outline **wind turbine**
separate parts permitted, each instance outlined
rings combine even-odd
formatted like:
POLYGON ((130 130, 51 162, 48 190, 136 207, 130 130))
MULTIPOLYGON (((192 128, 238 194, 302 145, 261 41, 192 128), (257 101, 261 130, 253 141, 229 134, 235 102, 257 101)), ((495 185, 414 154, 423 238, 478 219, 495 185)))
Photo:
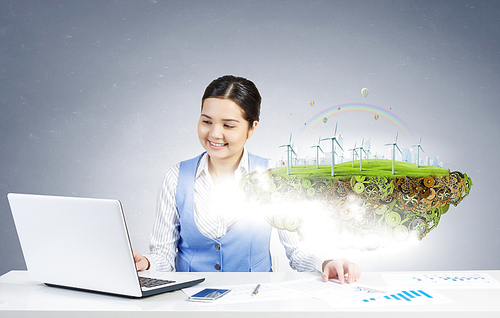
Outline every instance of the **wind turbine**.
POLYGON ((422 137, 420 137, 420 140, 418 144, 416 145, 411 146, 413 147, 417 147, 417 167, 419 167, 419 151, 421 150, 423 150, 421 151, 425 153, 425 152, 421 146, 421 143, 422 137))
POLYGON ((360 149, 359 148, 359 147, 357 148, 356 145, 356 144, 355 142, 354 148, 348 150, 351 151, 352 151, 352 168, 354 168, 355 155, 358 156, 357 149, 360 149))
POLYGON ((295 166, 293 165, 298 165, 299 163, 298 155, 297 154, 294 150, 294 144, 292 144, 291 147, 292 151, 291 158, 291 167, 295 166), (295 158, 295 162, 294 160, 295 158))
POLYGON ((335 162, 335 155, 337 155, 334 149, 335 147, 335 143, 337 143, 337 144, 343 152, 343 149, 339 142, 338 142, 336 133, 337 131, 337 126, 338 122, 337 122, 335 127, 334 136, 330 138, 321 139, 320 141, 329 140, 331 140, 332 146, 332 157, 331 172, 331 176, 335 176, 334 170, 335 162))
POLYGON ((396 137, 394 142, 392 143, 385 144, 385 146, 392 146, 392 174, 395 174, 395 149, 397 148, 400 153, 402 154, 401 150, 400 149, 397 144, 398 133, 397 131, 396 137))
POLYGON ((364 143, 364 138, 363 138, 361 146, 356 148, 357 149, 359 150, 360 164, 360 171, 362 171, 362 165, 363 153, 364 151, 366 155, 366 152, 363 147, 364 143))
POLYGON ((278 146, 281 147, 286 147, 287 153, 287 174, 290 175, 290 158, 292 154, 296 154, 292 147, 291 140, 292 142, 292 134, 290 134, 289 144, 278 146))
POLYGON ((371 136, 363 145, 364 148, 363 148, 366 155, 367 160, 367 164, 369 162, 369 158, 371 154, 370 148, 371 146, 371 136))
POLYGON ((320 146, 321 137, 319 137, 318 144, 315 146, 311 146, 311 148, 316 148, 316 157, 317 169, 319 169, 319 151, 321 151, 324 155, 324 153, 321 147, 320 146))

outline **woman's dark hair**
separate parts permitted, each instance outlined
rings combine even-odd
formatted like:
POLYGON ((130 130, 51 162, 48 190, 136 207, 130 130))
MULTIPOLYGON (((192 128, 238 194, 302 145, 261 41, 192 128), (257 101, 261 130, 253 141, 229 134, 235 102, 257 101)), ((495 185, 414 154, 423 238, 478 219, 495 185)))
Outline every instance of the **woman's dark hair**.
POLYGON ((230 75, 226 75, 213 80, 207 87, 202 98, 202 102, 207 98, 220 98, 232 100, 242 108, 244 115, 244 119, 248 121, 250 129, 252 126, 254 121, 259 121, 260 115, 260 111, 261 97, 257 88, 253 82, 242 77, 238 77, 230 75))

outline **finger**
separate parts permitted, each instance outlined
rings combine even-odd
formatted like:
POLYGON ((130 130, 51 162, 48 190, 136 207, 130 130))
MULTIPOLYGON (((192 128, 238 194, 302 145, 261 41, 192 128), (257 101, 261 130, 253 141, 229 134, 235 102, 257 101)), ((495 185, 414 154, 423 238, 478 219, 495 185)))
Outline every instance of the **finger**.
POLYGON ((340 263, 335 262, 335 266, 337 273, 338 278, 340 283, 343 284, 344 284, 345 280, 344 275, 344 262, 340 262, 340 263))
POLYGON ((146 269, 147 265, 147 261, 146 261, 143 256, 143 258, 136 260, 136 267, 138 271, 142 271, 146 269))
POLYGON ((348 263, 347 266, 347 272, 346 272, 348 276, 348 283, 350 284, 354 282, 355 282, 355 271, 356 271, 355 267, 356 267, 354 263, 348 263))
POLYGON ((361 272, 359 266, 355 263, 352 263, 348 264, 348 277, 349 283, 353 283, 357 281, 359 279, 361 272))
POLYGON ((328 265, 326 266, 325 266, 322 274, 322 278, 324 282, 327 282, 329 280, 330 276, 330 269, 328 265))

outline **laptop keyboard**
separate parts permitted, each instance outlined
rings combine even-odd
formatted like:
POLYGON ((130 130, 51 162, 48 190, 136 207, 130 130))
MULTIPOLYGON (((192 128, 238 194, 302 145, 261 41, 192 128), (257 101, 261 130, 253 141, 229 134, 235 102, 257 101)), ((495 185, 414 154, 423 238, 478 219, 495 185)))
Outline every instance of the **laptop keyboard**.
POLYGON ((140 286, 142 287, 151 288, 155 287, 172 283, 175 283, 175 281, 159 279, 155 278, 143 277, 139 277, 140 286))

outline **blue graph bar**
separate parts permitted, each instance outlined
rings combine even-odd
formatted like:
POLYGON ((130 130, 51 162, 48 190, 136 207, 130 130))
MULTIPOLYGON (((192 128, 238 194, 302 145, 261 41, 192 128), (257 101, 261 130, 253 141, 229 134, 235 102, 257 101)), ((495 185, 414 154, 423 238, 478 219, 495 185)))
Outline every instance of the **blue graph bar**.
POLYGON ((409 290, 405 291, 401 291, 397 293, 389 295, 385 295, 380 297, 373 297, 361 300, 365 303, 369 303, 370 302, 387 300, 392 301, 396 300, 397 301, 405 301, 410 302, 417 299, 419 297, 423 297, 431 299, 434 297, 427 293, 422 290, 409 290))
POLYGON ((410 293, 414 294, 416 296, 421 297, 421 295, 416 292, 412 290, 410 290, 410 293))
POLYGON ((417 291, 428 298, 433 298, 433 297, 426 293, 421 290, 419 290, 417 291))
POLYGON ((404 294, 411 298, 415 298, 415 296, 414 296, 408 292, 407 291, 403 291, 404 294))

